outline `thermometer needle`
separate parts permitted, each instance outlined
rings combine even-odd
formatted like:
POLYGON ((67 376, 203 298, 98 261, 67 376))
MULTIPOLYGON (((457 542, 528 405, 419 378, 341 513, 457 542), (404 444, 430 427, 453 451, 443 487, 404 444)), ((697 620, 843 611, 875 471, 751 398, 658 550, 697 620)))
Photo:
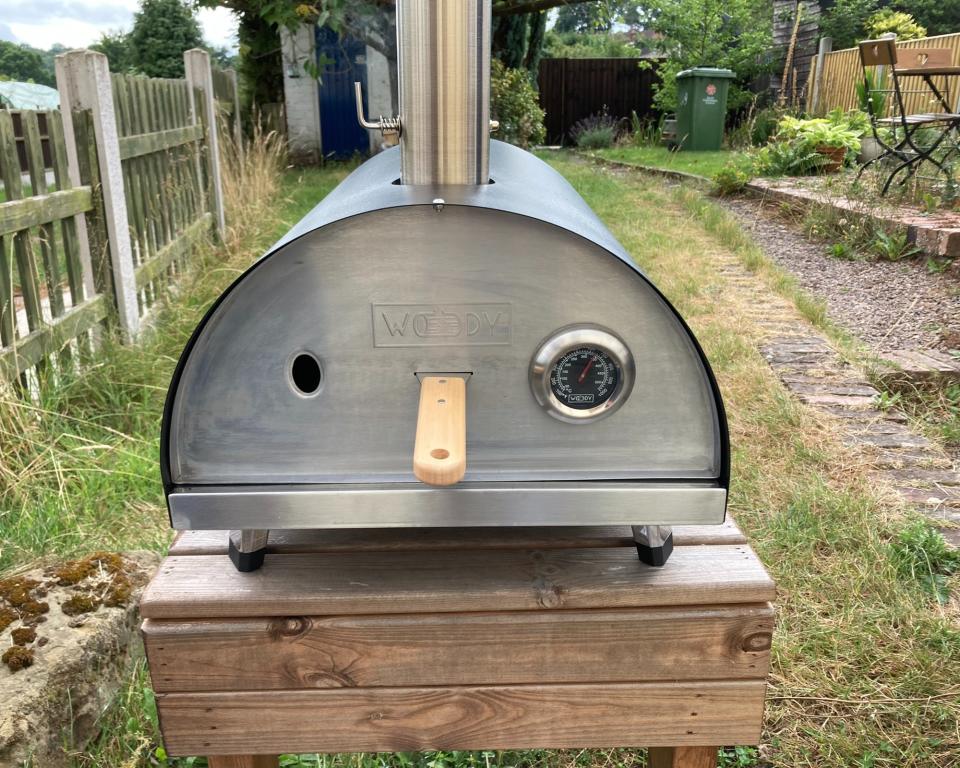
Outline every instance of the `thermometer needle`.
POLYGON ((581 384, 583 383, 592 366, 596 359, 594 355, 590 360, 581 373, 578 378, 578 383, 581 384))

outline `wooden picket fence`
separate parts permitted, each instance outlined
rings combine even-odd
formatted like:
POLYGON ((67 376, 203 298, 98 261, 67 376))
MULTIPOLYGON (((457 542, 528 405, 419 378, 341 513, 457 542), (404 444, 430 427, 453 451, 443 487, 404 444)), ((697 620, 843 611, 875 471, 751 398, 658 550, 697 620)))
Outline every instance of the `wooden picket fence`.
MULTIPOLYGON (((858 48, 850 48, 827 53, 824 57, 823 73, 820 81, 816 112, 823 113, 835 108, 846 110, 857 108, 856 83, 861 82, 863 77, 858 48)), ((897 42, 898 49, 929 48, 943 48, 951 50, 952 64, 960 66, 960 33, 897 42)), ((940 110, 930 105, 931 94, 919 92, 906 95, 905 104, 909 113, 936 111, 940 110)), ((814 83, 817 78, 816 66, 818 58, 814 56, 806 89, 808 95, 814 93, 814 83)), ((955 102, 958 98, 956 82, 950 93, 955 102)), ((940 88, 943 83, 933 80, 940 88)))
POLYGON ((211 224, 210 203, 205 193, 207 187, 202 156, 205 131, 202 108, 191 107, 191 100, 200 103, 203 94, 192 90, 186 80, 161 79, 112 74, 112 90, 116 113, 125 195, 140 313, 151 307, 164 288, 166 280, 178 271, 199 240, 209 233, 211 224), (196 113, 202 119, 193 120, 196 113))
POLYGON ((223 216, 220 182, 217 115, 226 113, 240 125, 235 76, 212 68, 207 52, 196 50, 185 53, 187 79, 158 79, 110 74, 103 54, 75 50, 56 59, 61 111, 12 113, 0 110, 0 357, 0 377, 18 385, 25 392, 35 392, 42 382, 94 352, 100 324, 117 323, 127 339, 135 339, 142 322, 172 279, 185 268, 197 246, 222 232, 223 216), (214 92, 214 79, 220 81, 220 98, 214 92), (220 102, 232 104, 228 113, 220 102))
POLYGON ((66 145, 59 111, 43 112, 49 135, 50 166, 44 163, 37 112, 19 112, 23 133, 20 144, 26 155, 29 186, 23 184, 12 112, 0 110, 0 172, 5 200, 0 207, 0 377, 27 385, 26 371, 43 363, 58 352, 65 362, 71 355, 70 341, 82 337, 105 318, 110 307, 94 286, 92 266, 78 230, 78 219, 94 210, 93 193, 90 183, 74 187, 68 174, 66 145))

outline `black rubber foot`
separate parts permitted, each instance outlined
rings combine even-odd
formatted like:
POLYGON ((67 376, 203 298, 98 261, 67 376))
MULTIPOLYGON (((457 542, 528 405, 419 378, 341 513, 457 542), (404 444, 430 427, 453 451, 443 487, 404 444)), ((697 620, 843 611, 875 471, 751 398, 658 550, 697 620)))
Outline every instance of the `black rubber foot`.
POLYGON ((673 550, 673 538, 671 533, 665 540, 661 546, 653 547, 637 543, 637 548, 639 559, 646 564, 655 567, 661 567, 665 565, 673 550))
POLYGON ((262 548, 252 552, 247 553, 239 551, 231 538, 229 545, 229 557, 238 571, 243 572, 251 572, 257 570, 263 565, 266 552, 266 548, 262 548))

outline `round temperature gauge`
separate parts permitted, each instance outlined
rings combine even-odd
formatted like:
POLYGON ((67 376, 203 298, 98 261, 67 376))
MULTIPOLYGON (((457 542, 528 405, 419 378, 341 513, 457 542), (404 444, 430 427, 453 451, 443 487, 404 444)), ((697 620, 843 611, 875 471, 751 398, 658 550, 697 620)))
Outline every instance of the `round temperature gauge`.
POLYGON ((577 325, 560 329, 543 342, 531 361, 530 380, 533 393, 538 402, 551 416, 570 423, 583 423, 608 415, 622 405, 632 388, 635 371, 632 355, 621 339, 603 328, 589 325, 577 325))

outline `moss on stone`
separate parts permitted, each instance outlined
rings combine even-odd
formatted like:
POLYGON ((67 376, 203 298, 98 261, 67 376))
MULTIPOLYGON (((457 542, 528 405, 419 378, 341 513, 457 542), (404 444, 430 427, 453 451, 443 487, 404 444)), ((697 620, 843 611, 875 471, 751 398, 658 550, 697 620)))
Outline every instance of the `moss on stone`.
POLYGON ((122 573, 118 573, 115 577, 107 594, 102 603, 108 607, 118 607, 125 606, 129 602, 133 589, 133 585, 130 579, 122 573))
POLYGON ((19 607, 20 614, 20 618, 25 621, 49 612, 49 604, 45 602, 30 600, 19 607))
POLYGON ((81 594, 77 594, 65 601, 61 606, 61 610, 65 615, 74 616, 95 611, 99 606, 101 601, 97 598, 90 595, 81 594))
POLYGON ((14 577, 8 579, 0 580, 0 598, 2 598, 11 606, 15 608, 19 608, 33 599, 32 591, 40 585, 40 582, 35 580, 22 577, 14 577))
POLYGON ((96 552, 85 558, 65 563, 55 568, 53 574, 57 579, 59 585, 66 586, 75 585, 87 578, 92 576, 102 570, 112 575, 123 573, 125 564, 123 559, 118 553, 102 552, 96 552))
POLYGON ((0 633, 4 630, 18 618, 17 613, 11 609, 6 607, 0 606, 0 633))
POLYGON ((35 629, 28 627, 21 627, 12 631, 11 636, 14 645, 21 646, 25 646, 33 642, 36 638, 36 633, 35 629))
POLYGON ((34 662, 34 653, 32 650, 18 646, 12 646, 6 650, 0 659, 13 673, 31 666, 34 662))

